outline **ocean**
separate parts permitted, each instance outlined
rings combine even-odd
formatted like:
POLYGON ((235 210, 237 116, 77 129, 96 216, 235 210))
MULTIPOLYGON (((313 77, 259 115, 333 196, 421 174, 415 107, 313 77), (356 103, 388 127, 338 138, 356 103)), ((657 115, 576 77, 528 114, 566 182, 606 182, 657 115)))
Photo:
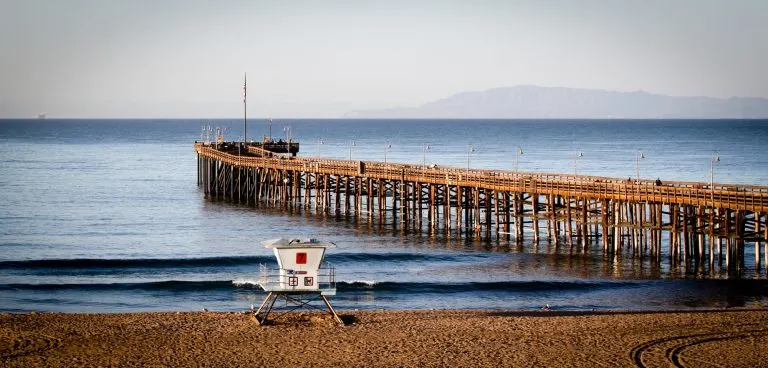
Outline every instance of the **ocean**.
MULTIPOLYGON (((605 257, 597 246, 583 255, 541 240, 539 244, 450 238, 380 226, 350 215, 322 214, 307 209, 265 205, 249 206, 205 199, 196 182, 195 140, 205 139, 202 128, 222 126, 226 140, 242 140, 243 121, 236 119, 125 120, 113 119, 69 120, 0 120, 0 312, 107 312, 217 310, 242 312, 266 296, 255 284, 260 264, 275 266, 274 256, 259 242, 278 237, 312 237, 335 242, 339 247, 329 250, 327 260, 337 268, 338 294, 331 299, 336 309, 507 309, 536 310, 548 303, 554 310, 642 310, 768 306, 768 284, 765 268, 754 269, 752 245, 746 247, 746 269, 731 275, 718 265, 711 271, 688 270, 622 256, 605 257)), ((669 180, 768 185, 768 120, 275 120, 251 119, 248 125, 248 139, 259 140, 264 135, 301 142, 300 155, 347 159, 419 163, 466 167, 619 177, 640 177, 669 180)))

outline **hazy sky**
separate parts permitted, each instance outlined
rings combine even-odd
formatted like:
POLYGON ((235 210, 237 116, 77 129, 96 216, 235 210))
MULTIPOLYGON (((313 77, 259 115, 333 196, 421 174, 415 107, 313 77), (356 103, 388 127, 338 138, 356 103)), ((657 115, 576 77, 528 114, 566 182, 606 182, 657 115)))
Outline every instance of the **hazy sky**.
POLYGON ((682 0, 382 1, 246 1, 0 0, 0 117, 32 117, 40 111, 56 117, 241 117, 243 72, 248 74, 248 115, 254 117, 338 117, 348 110, 418 105, 456 93, 523 84, 630 91, 638 90, 673 95, 768 97, 768 0, 682 0))

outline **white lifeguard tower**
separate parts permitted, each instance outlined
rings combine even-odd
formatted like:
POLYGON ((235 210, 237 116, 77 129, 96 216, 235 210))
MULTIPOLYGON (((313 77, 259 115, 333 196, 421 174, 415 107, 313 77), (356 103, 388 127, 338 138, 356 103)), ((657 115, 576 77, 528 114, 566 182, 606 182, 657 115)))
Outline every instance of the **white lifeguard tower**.
POLYGON ((318 296, 324 303, 334 320, 339 324, 343 323, 325 296, 336 295, 335 268, 324 261, 325 249, 337 247, 334 243, 318 241, 317 239, 285 239, 281 238, 261 242, 267 248, 272 248, 277 259, 279 269, 269 269, 262 265, 260 272, 258 284, 268 294, 254 315, 259 324, 264 325, 278 298, 286 299, 286 304, 292 303, 293 307, 287 313, 302 307, 323 310, 311 304, 313 296, 318 296))

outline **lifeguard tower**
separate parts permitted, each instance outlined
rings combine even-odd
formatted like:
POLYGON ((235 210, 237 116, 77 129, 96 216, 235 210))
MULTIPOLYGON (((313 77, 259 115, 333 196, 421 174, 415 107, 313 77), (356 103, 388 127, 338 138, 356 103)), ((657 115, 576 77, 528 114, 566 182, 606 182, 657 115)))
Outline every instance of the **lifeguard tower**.
POLYGON ((318 296, 324 303, 334 320, 339 324, 343 323, 325 296, 336 295, 335 268, 324 261, 325 249, 337 247, 334 243, 317 241, 317 239, 281 239, 263 241, 264 248, 272 248, 277 259, 278 269, 269 269, 262 264, 258 284, 268 294, 254 315, 260 325, 265 324, 277 300, 281 298, 293 306, 285 313, 301 308, 322 309, 310 304, 318 296))

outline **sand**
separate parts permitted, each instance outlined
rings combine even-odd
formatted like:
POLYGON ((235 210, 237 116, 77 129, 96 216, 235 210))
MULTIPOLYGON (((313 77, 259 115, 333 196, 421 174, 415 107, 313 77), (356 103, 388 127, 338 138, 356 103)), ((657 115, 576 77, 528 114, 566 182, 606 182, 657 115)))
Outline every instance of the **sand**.
POLYGON ((292 313, 270 325, 260 327, 248 313, 208 312, 106 314, 62 314, 56 313, 0 314, 0 367, 132 367, 200 366, 205 367, 402 367, 491 367, 627 367, 636 366, 659 367, 677 366, 700 367, 755 367, 768 365, 768 310, 718 310, 671 312, 618 312, 416 311, 341 311, 346 326, 335 326, 329 318, 311 313, 292 313))

